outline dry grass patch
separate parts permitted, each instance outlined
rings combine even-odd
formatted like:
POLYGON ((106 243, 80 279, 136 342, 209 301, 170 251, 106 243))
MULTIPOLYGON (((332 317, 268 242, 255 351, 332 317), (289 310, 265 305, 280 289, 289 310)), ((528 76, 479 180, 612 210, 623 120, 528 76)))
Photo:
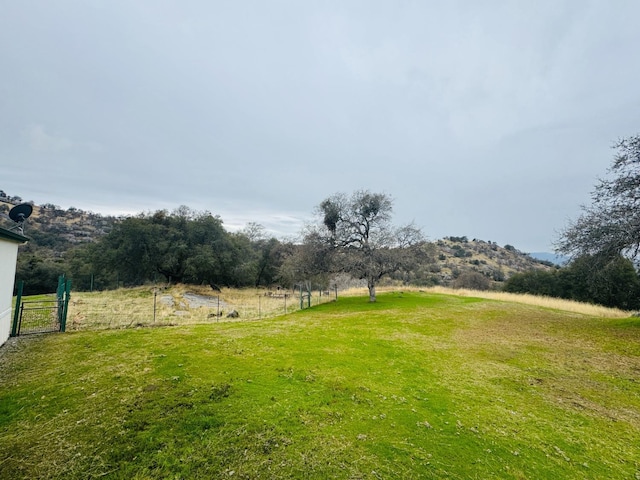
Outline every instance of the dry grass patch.
POLYGON ((405 290, 412 291, 418 290, 422 291, 467 297, 474 297, 536 306, 581 314, 606 318, 626 318, 630 316, 632 312, 587 303, 583 303, 570 300, 526 294, 520 294, 492 291, 480 291, 465 289, 457 289, 437 286, 433 287, 419 289, 410 287, 405 290))
MULTIPOLYGON (((605 318, 628 318, 632 312, 592 304, 557 298, 524 294, 519 294, 496 291, 485 291, 465 289, 457 289, 439 286, 429 287, 397 286, 381 286, 376 289, 378 293, 384 293, 401 291, 408 292, 426 292, 465 297, 471 297, 523 304, 559 310, 580 314, 605 318)), ((359 296, 368 295, 368 288, 351 288, 340 292, 340 296, 359 296)))
MULTIPOLYGON (((224 289, 220 292, 215 292, 209 286, 177 285, 166 288, 153 286, 148 286, 97 292, 72 292, 67 323, 67 330, 115 329, 149 326, 171 326, 203 323, 258 320, 291 313, 300 309, 300 298, 298 292, 284 291, 272 291, 254 288, 240 289, 224 289), (237 312, 237 317, 226 316, 233 311, 237 312)), ((331 301, 335 298, 314 292, 311 299, 312 306, 331 301)))

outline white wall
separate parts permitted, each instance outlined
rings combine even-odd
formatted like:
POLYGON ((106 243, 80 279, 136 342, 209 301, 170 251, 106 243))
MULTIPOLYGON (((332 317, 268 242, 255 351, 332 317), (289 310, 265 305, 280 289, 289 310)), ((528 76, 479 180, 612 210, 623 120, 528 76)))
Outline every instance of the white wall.
POLYGON ((12 307, 14 282, 18 247, 18 243, 4 240, 0 237, 0 345, 4 344, 9 337, 12 323, 12 307))

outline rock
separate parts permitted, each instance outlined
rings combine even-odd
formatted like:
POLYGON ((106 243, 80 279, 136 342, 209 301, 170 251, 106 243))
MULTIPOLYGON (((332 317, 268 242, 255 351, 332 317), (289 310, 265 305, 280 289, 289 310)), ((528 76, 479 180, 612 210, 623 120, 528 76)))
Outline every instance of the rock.
POLYGON ((197 308, 204 307, 212 309, 223 308, 227 306, 227 304, 217 296, 213 297, 188 292, 183 294, 183 298, 188 304, 190 308, 197 308))
POLYGON ((239 318, 240 315, 239 314, 236 310, 232 310, 225 316, 228 318, 239 318))
POLYGON ((162 295, 160 298, 161 303, 170 307, 173 307, 174 305, 174 301, 172 296, 170 295, 162 295))

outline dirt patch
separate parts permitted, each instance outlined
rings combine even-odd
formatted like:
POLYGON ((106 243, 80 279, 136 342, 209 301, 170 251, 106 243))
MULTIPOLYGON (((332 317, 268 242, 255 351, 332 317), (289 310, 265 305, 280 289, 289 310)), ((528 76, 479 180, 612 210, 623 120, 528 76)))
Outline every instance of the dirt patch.
POLYGON ((19 339, 16 337, 12 337, 7 340, 4 344, 0 346, 0 360, 5 356, 10 354, 20 349, 18 345, 19 339))
POLYGON ((203 307, 213 309, 221 308, 219 309, 228 308, 228 303, 216 296, 208 296, 187 292, 182 295, 183 301, 179 301, 178 304, 172 295, 163 295, 159 298, 161 303, 170 307, 176 306, 183 308, 195 309, 203 307))
POLYGON ((42 338, 42 334, 38 334, 36 335, 29 335, 22 337, 10 337, 4 344, 0 346, 0 376, 4 373, 4 369, 8 368, 12 359, 27 347, 28 342, 36 341, 40 338, 42 338))
POLYGON ((199 308, 203 307, 208 308, 216 308, 220 307, 220 309, 229 307, 227 303, 217 297, 206 296, 188 292, 183 294, 183 298, 188 304, 189 308, 199 308))
POLYGON ((170 295, 163 295, 160 297, 160 301, 161 303, 170 307, 173 307, 175 302, 174 301, 173 297, 170 295))

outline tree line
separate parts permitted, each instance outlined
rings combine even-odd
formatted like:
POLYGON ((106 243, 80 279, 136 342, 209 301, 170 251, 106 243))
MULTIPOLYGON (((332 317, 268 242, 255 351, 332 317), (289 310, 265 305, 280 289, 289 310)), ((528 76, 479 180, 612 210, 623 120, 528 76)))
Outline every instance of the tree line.
POLYGON ((620 255, 609 257, 602 255, 585 255, 576 258, 565 267, 550 271, 538 270, 516 274, 509 278, 502 287, 504 291, 514 293, 524 293, 568 299, 577 301, 630 310, 640 309, 640 279, 632 262, 620 255))
POLYGON ((284 264, 296 245, 268 237, 260 225, 250 224, 243 231, 234 233, 225 230, 221 219, 208 212, 197 212, 183 206, 171 212, 164 210, 122 218, 114 222, 108 234, 98 236, 92 241, 69 246, 61 237, 50 230, 31 228, 27 233, 30 240, 19 253, 15 279, 25 281, 25 294, 50 293, 56 284, 58 275, 65 273, 72 281, 74 290, 110 289, 125 286, 134 286, 146 283, 180 282, 198 284, 206 283, 215 288, 222 286, 261 286, 292 281, 296 274, 284 264))
POLYGON ((111 231, 93 241, 77 245, 61 255, 53 254, 43 255, 38 245, 48 243, 47 234, 32 230, 33 241, 19 256, 16 280, 25 280, 25 295, 48 292, 61 272, 71 279, 76 290, 95 290, 153 283, 207 284, 216 290, 222 287, 254 287, 280 285, 286 287, 302 284, 328 288, 332 277, 341 273, 365 281, 369 288, 371 301, 375 301, 375 287, 384 276, 416 277, 415 272, 430 258, 420 231, 412 225, 396 227, 391 223, 392 201, 389 195, 358 190, 353 195, 336 194, 323 201, 317 209, 316 221, 305 228, 302 242, 282 241, 265 235, 264 228, 254 222, 239 232, 229 232, 224 228, 222 220, 208 212, 198 212, 183 206, 171 212, 164 210, 122 218, 113 224, 111 231))
POLYGON ((162 210, 121 219, 107 235, 101 237, 95 242, 80 246, 69 253, 66 265, 76 289, 103 288, 112 288, 114 283, 118 286, 132 286, 152 282, 207 284, 216 290, 223 286, 241 287, 250 286, 262 286, 291 282, 295 272, 288 275, 284 264, 294 248, 293 244, 266 237, 263 227, 253 223, 242 231, 233 233, 226 230, 221 219, 208 212, 197 212, 183 206, 173 211, 162 210))

